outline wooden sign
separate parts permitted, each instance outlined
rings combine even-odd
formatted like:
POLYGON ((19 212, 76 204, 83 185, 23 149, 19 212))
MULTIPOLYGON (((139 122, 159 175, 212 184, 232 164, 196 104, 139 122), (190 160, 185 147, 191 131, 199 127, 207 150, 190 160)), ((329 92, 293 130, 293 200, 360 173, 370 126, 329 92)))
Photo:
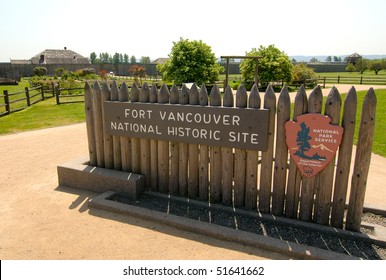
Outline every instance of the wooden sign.
POLYGON ((343 131, 342 127, 330 124, 331 118, 327 116, 319 114, 305 114, 297 117, 297 122, 289 121, 285 124, 286 134, 286 141, 290 155, 295 162, 298 168, 303 176, 311 177, 317 174, 326 167, 329 162, 333 159, 340 144, 342 139, 343 131))
POLYGON ((104 130, 107 134, 132 137, 198 144, 245 149, 266 151, 267 147, 269 110, 265 109, 257 109, 226 107, 212 107, 189 105, 146 103, 114 102, 106 101, 103 103, 104 109, 104 130))

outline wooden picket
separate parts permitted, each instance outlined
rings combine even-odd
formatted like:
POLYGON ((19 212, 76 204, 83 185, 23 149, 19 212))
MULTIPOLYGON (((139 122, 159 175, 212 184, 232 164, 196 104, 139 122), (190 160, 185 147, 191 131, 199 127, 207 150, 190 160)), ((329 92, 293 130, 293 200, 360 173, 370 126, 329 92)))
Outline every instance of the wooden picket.
MULTIPOLYGON (((158 90, 154 83, 150 88, 145 82, 140 89, 133 83, 130 92, 126 84, 119 86, 114 82, 111 86, 95 82, 92 87, 86 82, 85 89, 85 109, 90 161, 90 165, 144 174, 147 189, 226 205, 296 219, 358 231, 361 220, 375 124, 376 98, 374 90, 370 89, 367 94, 362 109, 362 116, 352 178, 351 189, 348 185, 355 124, 357 101, 355 87, 350 90, 345 100, 341 125, 344 129, 343 138, 336 157, 315 177, 302 177, 294 162, 290 156, 285 141, 285 123, 291 119, 291 104, 288 89, 284 86, 277 101, 273 89, 269 86, 264 95, 263 109, 269 109, 268 140, 268 149, 261 152, 237 148, 221 147, 160 140, 108 135, 104 130, 103 123, 105 113, 102 105, 104 101, 142 103, 179 104, 184 106, 238 107, 248 110, 261 108, 260 94, 255 84, 248 95, 244 86, 240 86, 234 95, 229 85, 225 89, 223 98, 217 85, 213 87, 209 95, 204 84, 199 89, 194 83, 190 90, 184 84, 180 90, 174 85, 170 91, 165 84, 158 90), (350 192, 347 217, 345 222, 345 206, 347 193, 350 192)), ((322 107, 323 98, 321 89, 318 85, 307 98, 303 85, 296 94, 292 119, 296 121, 298 116, 308 113, 322 114, 322 107)), ((341 108, 341 96, 336 88, 332 88, 326 100, 323 114, 330 116, 332 124, 339 125, 341 108)))

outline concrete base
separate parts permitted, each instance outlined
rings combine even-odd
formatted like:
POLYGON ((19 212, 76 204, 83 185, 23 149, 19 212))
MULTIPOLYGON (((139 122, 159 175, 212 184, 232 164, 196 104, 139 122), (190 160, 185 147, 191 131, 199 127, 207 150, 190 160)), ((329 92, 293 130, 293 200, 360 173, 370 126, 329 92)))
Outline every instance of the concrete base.
POLYGON ((133 199, 137 199, 144 191, 145 179, 143 175, 126 172, 100 168, 88 165, 88 160, 85 158, 81 158, 58 166, 57 168, 59 185, 64 186, 92 191, 100 193, 103 193, 107 191, 113 191, 133 199))

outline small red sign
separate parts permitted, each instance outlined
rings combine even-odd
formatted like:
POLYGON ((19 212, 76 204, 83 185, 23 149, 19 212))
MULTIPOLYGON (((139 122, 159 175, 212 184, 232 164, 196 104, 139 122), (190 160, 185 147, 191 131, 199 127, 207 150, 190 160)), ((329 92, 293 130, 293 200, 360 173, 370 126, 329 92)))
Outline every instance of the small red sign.
POLYGON ((286 142, 291 156, 303 176, 311 177, 314 176, 326 167, 329 162, 333 159, 341 142, 343 133, 343 127, 330 124, 331 118, 327 116, 319 114, 305 114, 297 117, 297 122, 289 121, 285 124, 286 134, 286 142))

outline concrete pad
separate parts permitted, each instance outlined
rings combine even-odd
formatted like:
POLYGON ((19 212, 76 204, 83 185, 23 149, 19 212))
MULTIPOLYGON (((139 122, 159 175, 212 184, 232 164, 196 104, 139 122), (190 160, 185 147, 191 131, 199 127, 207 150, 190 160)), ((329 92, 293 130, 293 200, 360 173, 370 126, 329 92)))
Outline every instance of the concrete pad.
POLYGON ((57 169, 59 186, 64 186, 73 188, 82 189, 102 193, 108 191, 113 191, 124 195, 134 199, 138 198, 143 193, 145 180, 143 175, 126 172, 100 168, 88 165, 88 160, 85 158, 80 158, 73 161, 57 166, 57 169))

